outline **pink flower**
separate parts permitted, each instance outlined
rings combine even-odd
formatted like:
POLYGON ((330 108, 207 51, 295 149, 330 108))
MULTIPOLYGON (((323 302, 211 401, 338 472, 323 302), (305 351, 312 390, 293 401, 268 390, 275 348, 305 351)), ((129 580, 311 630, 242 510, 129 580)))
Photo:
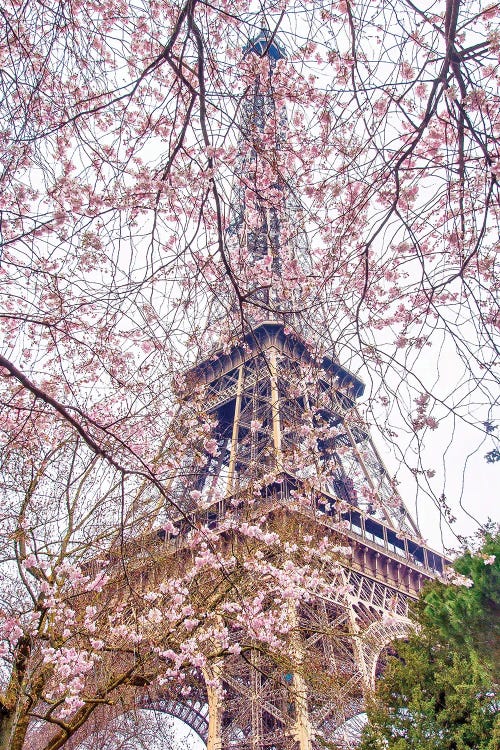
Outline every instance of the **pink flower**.
POLYGON ((205 439, 203 443, 203 446, 206 451, 210 454, 214 456, 218 453, 217 446, 217 441, 213 438, 209 438, 211 439, 205 439))
POLYGON ((86 587, 86 591, 93 591, 100 592, 109 580, 109 576, 108 576, 101 571, 97 575, 94 580, 89 582, 86 587))
POLYGON ((382 616, 382 623, 387 624, 385 625, 397 624, 398 622, 398 618, 393 615, 392 613, 384 612, 382 616))
POLYGON ((162 527, 164 531, 172 535, 172 536, 176 536, 179 532, 178 528, 175 526, 173 522, 169 520, 162 527))
POLYGON ((61 717, 64 718, 69 716, 84 705, 84 701, 78 697, 74 695, 69 695, 65 700, 62 708, 60 712, 61 717))
POLYGON ((150 622, 155 623, 157 624, 161 622, 163 618, 161 610, 155 607, 155 608, 150 609, 147 614, 147 617, 150 622))
POLYGON ((414 78, 415 74, 415 73, 412 67, 409 63, 405 61, 400 65, 400 69, 401 75, 405 80, 410 80, 414 78))
POLYGON ((36 558, 34 554, 29 554, 25 559, 23 562, 23 566, 27 569, 29 569, 33 568, 37 566, 37 562, 36 558))
POLYGON ((473 581, 469 578, 466 577, 461 574, 457 573, 453 568, 447 568, 444 572, 444 578, 451 584, 457 586, 464 586, 467 588, 471 588, 473 585, 473 581))

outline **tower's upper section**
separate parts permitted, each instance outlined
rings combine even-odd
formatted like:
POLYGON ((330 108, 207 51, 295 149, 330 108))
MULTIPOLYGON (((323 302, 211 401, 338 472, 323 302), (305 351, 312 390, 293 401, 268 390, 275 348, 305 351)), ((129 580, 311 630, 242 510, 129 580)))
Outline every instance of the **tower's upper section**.
POLYGON ((263 29, 244 49, 244 57, 250 69, 250 80, 245 91, 241 109, 238 174, 233 190, 230 223, 225 237, 229 252, 245 297, 245 316, 251 326, 265 320, 273 319, 300 327, 296 313, 300 306, 305 278, 304 271, 305 249, 307 245, 299 217, 300 207, 294 193, 288 173, 292 156, 289 152, 287 140, 288 128, 286 113, 280 97, 277 64, 286 54, 273 33, 263 29))

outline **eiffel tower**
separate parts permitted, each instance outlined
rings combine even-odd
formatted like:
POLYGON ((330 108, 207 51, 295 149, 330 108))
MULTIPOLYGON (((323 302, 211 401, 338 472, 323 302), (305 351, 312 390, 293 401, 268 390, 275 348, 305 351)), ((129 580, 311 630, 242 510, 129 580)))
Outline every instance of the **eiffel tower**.
MULTIPOLYGON (((225 545, 234 543, 239 525, 265 521, 268 528, 287 530, 288 546, 284 546, 280 562, 286 570, 286 555, 306 544, 324 544, 325 554, 317 568, 323 584, 319 594, 291 604, 284 614, 289 627, 290 650, 286 659, 250 643, 244 653, 229 652, 191 680, 189 696, 146 692, 133 699, 136 707, 150 708, 182 719, 211 750, 313 750, 355 747, 363 721, 364 700, 380 673, 391 642, 409 632, 408 605, 426 581, 442 574, 447 560, 422 543, 418 529, 402 501, 355 405, 365 384, 339 362, 334 354, 320 354, 305 314, 300 312, 303 273, 307 262, 307 237, 300 227, 300 205, 283 176, 278 158, 286 143, 286 115, 277 108, 272 84, 275 67, 286 55, 276 39, 265 29, 243 50, 259 67, 242 105, 239 174, 226 241, 236 274, 248 290, 243 299, 233 301, 233 311, 243 323, 231 346, 218 346, 185 374, 178 389, 182 411, 196 410, 201 400, 208 424, 213 424, 209 450, 186 448, 182 465, 167 487, 176 511, 167 510, 168 529, 154 533, 154 544, 161 549, 162 560, 181 561, 192 529, 208 530, 225 545), (331 548, 341 550, 334 563, 326 552, 331 548)), ((248 574, 245 585, 248 592, 256 585, 248 574)))
POLYGON ((243 50, 261 63, 241 108, 240 177, 233 193, 232 217, 225 240, 241 279, 249 269, 260 272, 246 277, 248 292, 238 311, 243 322, 242 332, 230 347, 215 349, 185 374, 181 396, 186 407, 202 393, 204 409, 214 426, 211 454, 186 453, 181 475, 174 479, 169 489, 188 526, 177 516, 179 535, 159 534, 177 555, 188 527, 203 527, 217 532, 224 520, 265 517, 288 526, 292 535, 321 537, 352 552, 339 563, 323 565, 321 575, 328 583, 328 592, 289 609, 295 661, 287 666, 256 648, 220 660, 204 684, 195 684, 188 700, 145 697, 144 704, 183 719, 212 750, 315 750, 326 747, 355 747, 363 719, 363 701, 383 667, 384 655, 394 639, 409 632, 408 606, 426 580, 442 574, 446 559, 423 544, 417 526, 408 513, 355 406, 365 386, 332 355, 319 355, 300 307, 300 277, 292 292, 286 294, 284 277, 290 268, 305 270, 307 239, 297 219, 301 207, 280 172, 278 157, 286 142, 286 116, 276 108, 272 75, 285 54, 278 41, 265 29, 243 50))

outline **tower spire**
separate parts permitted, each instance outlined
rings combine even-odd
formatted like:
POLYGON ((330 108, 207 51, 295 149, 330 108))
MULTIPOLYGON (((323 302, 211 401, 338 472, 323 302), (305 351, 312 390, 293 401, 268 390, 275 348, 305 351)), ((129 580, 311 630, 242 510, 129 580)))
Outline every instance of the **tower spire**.
POLYGON ((250 305, 245 315, 252 325, 266 319, 280 320, 289 324, 294 323, 292 311, 296 306, 297 288, 291 293, 290 274, 291 268, 297 277, 302 276, 298 255, 297 230, 291 219, 299 207, 286 178, 286 148, 288 125, 284 107, 280 106, 276 92, 277 64, 287 56, 275 33, 263 28, 244 48, 243 57, 252 69, 252 76, 244 98, 240 123, 239 172, 232 199, 232 220, 227 231, 227 242, 237 260, 236 264, 250 305))
POLYGON ((254 53, 259 57, 264 57, 266 56, 275 61, 286 57, 284 48, 278 43, 275 32, 271 33, 267 28, 265 28, 263 23, 259 34, 244 47, 243 54, 246 55, 250 53, 254 53))

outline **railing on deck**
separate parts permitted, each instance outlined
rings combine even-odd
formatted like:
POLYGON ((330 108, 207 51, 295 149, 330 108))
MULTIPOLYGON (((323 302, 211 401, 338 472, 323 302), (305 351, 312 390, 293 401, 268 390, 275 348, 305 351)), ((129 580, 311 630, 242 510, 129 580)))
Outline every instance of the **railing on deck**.
MULTIPOLYGON (((357 539, 375 549, 383 550, 385 554, 412 566, 431 576, 442 576, 448 560, 406 533, 399 535, 396 530, 384 523, 369 516, 353 506, 340 512, 336 509, 337 499, 325 493, 318 493, 308 508, 300 506, 299 511, 314 516, 316 520, 334 529, 337 528, 351 538, 357 539)), ((195 529, 207 528, 211 530, 217 529, 223 519, 231 518, 235 519, 248 520, 248 509, 244 501, 235 505, 233 497, 228 497, 204 509, 193 512, 181 519, 174 521, 179 533, 175 536, 160 531, 157 535, 176 546, 182 545, 184 537, 195 529)), ((287 475, 281 481, 265 487, 261 491, 263 505, 259 505, 259 511, 265 510, 266 506, 270 508, 278 501, 281 505, 294 504, 295 499, 292 493, 297 487, 298 483, 294 477, 287 475)), ((347 503, 342 501, 343 507, 347 503)))

